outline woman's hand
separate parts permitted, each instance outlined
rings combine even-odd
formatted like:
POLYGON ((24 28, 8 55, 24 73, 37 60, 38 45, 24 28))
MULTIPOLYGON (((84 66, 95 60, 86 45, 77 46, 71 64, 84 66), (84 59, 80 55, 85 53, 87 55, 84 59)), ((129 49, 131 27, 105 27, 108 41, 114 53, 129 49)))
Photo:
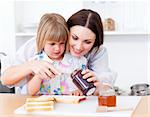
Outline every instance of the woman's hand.
POLYGON ((95 74, 96 73, 88 69, 82 71, 83 79, 87 79, 88 82, 93 82, 96 87, 99 87, 100 83, 98 79, 96 78, 95 74))
POLYGON ((31 60, 33 61, 26 62, 25 64, 28 69, 29 67, 29 71, 30 70, 35 74, 39 76, 41 78, 45 79, 54 78, 56 74, 57 76, 59 73, 54 67, 52 64, 45 61, 31 60))
POLYGON ((96 87, 96 92, 95 90, 94 95, 99 95, 99 92, 101 88, 107 90, 105 89, 109 89, 111 87, 109 85, 105 85, 103 84, 96 78, 95 74, 96 73, 88 69, 82 71, 83 77, 83 79, 87 79, 88 82, 94 82, 94 84, 96 87))
POLYGON ((84 70, 82 72, 83 75, 83 79, 87 79, 88 82, 93 82, 96 87, 96 90, 93 95, 99 95, 100 82, 96 77, 95 72, 92 71, 88 69, 84 70))
POLYGON ((83 94, 80 90, 76 90, 72 92, 71 91, 71 95, 78 96, 82 96, 83 94))

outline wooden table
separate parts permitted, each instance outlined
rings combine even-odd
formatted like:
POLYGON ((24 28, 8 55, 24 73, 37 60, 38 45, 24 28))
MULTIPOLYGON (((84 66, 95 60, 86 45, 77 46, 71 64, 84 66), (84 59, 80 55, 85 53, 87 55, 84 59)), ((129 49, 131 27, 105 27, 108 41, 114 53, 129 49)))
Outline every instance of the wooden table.
MULTIPOLYGON (((14 114, 14 110, 24 104, 27 97, 30 97, 28 96, 23 95, 9 94, 4 94, 0 93, 0 116, 3 117, 40 117, 42 116, 28 115, 24 115, 14 114)), ((150 96, 145 96, 144 98, 143 96, 140 102, 137 107, 133 113, 132 117, 150 117, 150 96)), ((47 116, 43 116, 41 117, 45 117, 47 116)))

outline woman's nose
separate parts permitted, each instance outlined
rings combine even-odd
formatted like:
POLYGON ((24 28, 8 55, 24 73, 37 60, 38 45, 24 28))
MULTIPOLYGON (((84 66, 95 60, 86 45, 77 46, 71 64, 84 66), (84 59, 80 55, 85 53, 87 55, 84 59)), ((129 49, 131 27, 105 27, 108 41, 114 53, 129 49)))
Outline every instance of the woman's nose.
POLYGON ((83 46, 81 42, 77 44, 76 49, 81 50, 82 50, 83 46))

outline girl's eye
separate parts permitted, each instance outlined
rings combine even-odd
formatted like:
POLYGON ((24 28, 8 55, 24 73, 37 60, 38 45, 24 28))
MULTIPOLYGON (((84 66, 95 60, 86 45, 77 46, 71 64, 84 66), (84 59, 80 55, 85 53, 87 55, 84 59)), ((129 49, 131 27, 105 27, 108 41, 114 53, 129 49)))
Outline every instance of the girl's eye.
POLYGON ((55 43, 48 43, 51 45, 55 45, 55 43))
POLYGON ((78 37, 74 36, 73 34, 72 37, 74 40, 78 40, 78 37))

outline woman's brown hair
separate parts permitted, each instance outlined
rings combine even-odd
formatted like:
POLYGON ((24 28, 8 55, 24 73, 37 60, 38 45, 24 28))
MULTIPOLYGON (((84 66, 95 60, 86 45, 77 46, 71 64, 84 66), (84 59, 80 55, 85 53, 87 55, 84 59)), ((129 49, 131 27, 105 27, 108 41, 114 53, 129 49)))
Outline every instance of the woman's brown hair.
POLYGON ((98 48, 103 44, 104 33, 103 35, 103 27, 100 15, 96 12, 92 10, 88 9, 83 9, 79 11, 74 14, 68 19, 67 24, 70 31, 71 26, 72 27, 78 25, 83 26, 88 28, 95 33, 96 37, 95 42, 91 50, 95 47, 99 47, 98 48))
POLYGON ((61 15, 54 13, 47 13, 45 14, 41 17, 41 18, 38 29, 37 34, 37 39, 36 37, 37 45, 37 52, 40 53, 43 49, 46 42, 47 41, 58 41, 56 42, 62 41, 67 42, 67 41, 69 34, 68 28, 65 20, 61 15))

